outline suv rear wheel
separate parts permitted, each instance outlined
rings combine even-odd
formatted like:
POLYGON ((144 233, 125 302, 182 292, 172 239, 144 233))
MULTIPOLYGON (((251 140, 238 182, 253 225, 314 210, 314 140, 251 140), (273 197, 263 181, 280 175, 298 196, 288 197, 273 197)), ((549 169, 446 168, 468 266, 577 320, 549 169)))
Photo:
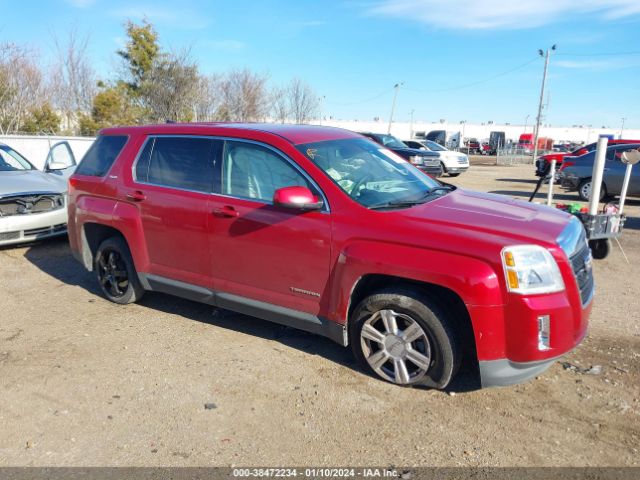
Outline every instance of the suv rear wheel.
POLYGON ((144 289, 139 281, 129 249, 124 239, 117 237, 112 237, 103 241, 98 248, 94 261, 94 267, 101 290, 108 300, 120 304, 126 304, 138 301, 144 295, 144 289))
POLYGON ((460 355, 455 335, 443 310, 433 301, 419 292, 408 289, 385 289, 365 298, 354 310, 350 324, 350 338, 353 352, 360 364, 368 371, 385 380, 400 385, 423 385, 441 389, 446 387, 456 372, 460 362, 460 355))

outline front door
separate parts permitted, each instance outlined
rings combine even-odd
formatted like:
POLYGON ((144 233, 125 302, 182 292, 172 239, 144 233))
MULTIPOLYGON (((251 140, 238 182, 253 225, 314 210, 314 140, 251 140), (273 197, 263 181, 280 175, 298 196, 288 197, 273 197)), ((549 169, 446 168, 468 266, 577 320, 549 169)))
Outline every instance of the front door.
POLYGON ((126 193, 128 201, 139 206, 150 264, 150 274, 207 288, 211 288, 211 272, 209 236, 209 220, 208 201, 213 187, 215 166, 223 142, 206 137, 188 136, 158 136, 149 138, 135 165, 135 183, 126 193))
POLYGON ((272 200, 275 190, 287 186, 306 186, 320 194, 319 188, 312 183, 292 161, 279 152, 260 144, 238 141, 226 141, 224 146, 219 193, 211 197, 212 224, 211 229, 211 259, 216 290, 233 294, 245 299, 250 299, 315 315, 320 314, 320 304, 328 289, 331 236, 331 218, 325 202, 325 211, 297 211, 274 206, 272 200))

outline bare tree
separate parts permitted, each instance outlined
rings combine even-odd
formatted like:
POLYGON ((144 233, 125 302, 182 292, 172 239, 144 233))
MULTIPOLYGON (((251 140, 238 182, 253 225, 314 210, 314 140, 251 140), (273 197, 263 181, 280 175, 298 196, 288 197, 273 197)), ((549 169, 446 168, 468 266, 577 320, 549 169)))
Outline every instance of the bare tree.
POLYGON ((189 121, 193 118, 200 81, 197 65, 189 59, 189 53, 186 51, 179 54, 169 54, 163 55, 156 60, 147 75, 140 90, 140 97, 144 106, 148 111, 151 121, 164 121, 168 120, 181 121, 189 121))
POLYGON ((243 70, 234 70, 226 74, 220 84, 220 95, 221 103, 216 116, 221 120, 232 121, 262 121, 267 117, 270 104, 270 99, 267 90, 267 77, 251 71, 246 69, 243 70))
POLYGON ((318 110, 319 106, 319 98, 308 84, 298 78, 294 78, 290 83, 287 89, 287 95, 289 103, 290 113, 296 124, 301 124, 308 123, 314 117, 318 110))
POLYGON ((195 121, 205 122, 217 120, 217 112, 219 111, 221 99, 221 77, 215 74, 208 76, 201 76, 198 81, 198 86, 196 94, 194 109, 195 121))
POLYGON ((30 110, 46 102, 47 98, 47 93, 44 87, 43 77, 39 66, 36 62, 34 53, 25 48, 12 43, 0 44, 0 133, 4 134, 18 132, 30 110))
POLYGON ((276 121, 284 124, 289 120, 291 111, 286 88, 275 87, 272 91, 271 98, 271 116, 276 121))
POLYGON ((88 113, 92 105, 92 100, 96 92, 96 77, 87 54, 89 36, 80 37, 76 29, 71 29, 65 42, 61 43, 56 36, 52 34, 57 56, 57 61, 53 68, 51 77, 52 89, 54 93, 54 106, 62 113, 64 125, 67 130, 75 130, 79 113, 88 113))

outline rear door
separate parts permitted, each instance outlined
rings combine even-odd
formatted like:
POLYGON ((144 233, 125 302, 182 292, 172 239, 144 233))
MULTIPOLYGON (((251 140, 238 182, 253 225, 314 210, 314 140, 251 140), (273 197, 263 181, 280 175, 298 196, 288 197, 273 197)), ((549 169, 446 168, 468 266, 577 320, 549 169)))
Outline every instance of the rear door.
POLYGON ((320 312, 320 303, 328 284, 331 240, 331 217, 328 210, 303 212, 274 206, 272 200, 275 190, 287 186, 307 186, 321 196, 320 190, 293 161, 280 152, 265 145, 252 142, 225 140, 221 172, 221 179, 218 192, 211 197, 212 233, 210 238, 211 260, 217 290, 237 295, 240 302, 255 300, 316 315, 320 312))
POLYGON ((213 186, 216 163, 219 159, 222 142, 208 137, 190 136, 156 136, 149 137, 134 167, 134 185, 126 192, 127 200, 139 207, 150 264, 150 274, 207 288, 211 288, 211 275, 208 201, 213 186))

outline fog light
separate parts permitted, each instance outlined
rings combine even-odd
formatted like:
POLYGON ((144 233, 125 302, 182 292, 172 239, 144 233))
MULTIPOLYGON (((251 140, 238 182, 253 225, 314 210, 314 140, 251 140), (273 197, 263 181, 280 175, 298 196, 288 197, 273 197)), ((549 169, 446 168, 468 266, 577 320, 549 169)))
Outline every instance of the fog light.
POLYGON ((550 349, 550 316, 548 315, 537 316, 538 328, 538 350, 546 350, 550 349))

